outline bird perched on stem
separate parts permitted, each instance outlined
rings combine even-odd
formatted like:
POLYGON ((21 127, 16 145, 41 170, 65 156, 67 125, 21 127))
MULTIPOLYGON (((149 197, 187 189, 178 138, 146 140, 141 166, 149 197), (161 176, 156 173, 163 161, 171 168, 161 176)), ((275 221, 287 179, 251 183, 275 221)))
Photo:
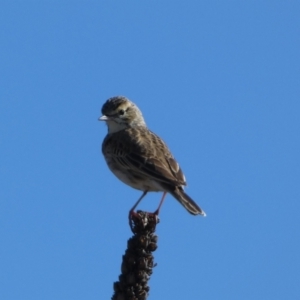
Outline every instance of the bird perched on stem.
POLYGON ((185 207, 188 212, 194 215, 200 215, 205 216, 205 212, 184 192, 184 187, 186 183, 185 177, 179 165, 162 139, 148 129, 141 112, 135 104, 125 97, 121 96, 109 98, 102 107, 102 116, 97 120, 105 121, 108 127, 108 133, 103 142, 102 147, 102 151, 109 168, 122 182, 136 189, 144 192, 129 212, 129 218, 134 214, 134 210, 147 193, 153 191, 164 193, 155 214, 158 214, 161 206, 167 193, 169 193, 185 207))

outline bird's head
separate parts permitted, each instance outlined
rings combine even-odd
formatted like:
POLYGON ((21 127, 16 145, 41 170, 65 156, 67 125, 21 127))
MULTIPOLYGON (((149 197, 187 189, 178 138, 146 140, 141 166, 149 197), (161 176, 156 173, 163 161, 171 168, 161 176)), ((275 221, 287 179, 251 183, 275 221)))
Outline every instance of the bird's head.
POLYGON ((138 126, 146 126, 144 119, 140 110, 135 104, 125 97, 121 96, 117 96, 108 99, 104 104, 101 111, 103 115, 97 120, 101 121, 105 121, 107 124, 109 133, 113 133, 121 130, 127 128, 138 126))

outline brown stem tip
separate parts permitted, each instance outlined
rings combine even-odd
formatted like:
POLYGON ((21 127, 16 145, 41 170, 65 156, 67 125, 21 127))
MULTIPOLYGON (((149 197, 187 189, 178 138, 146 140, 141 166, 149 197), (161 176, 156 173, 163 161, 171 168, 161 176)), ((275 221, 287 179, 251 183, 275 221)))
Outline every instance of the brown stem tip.
POLYGON ((154 234, 156 226, 159 221, 158 217, 156 214, 138 211, 132 217, 133 226, 131 227, 134 234, 128 241, 127 245, 127 249, 122 259, 121 274, 118 281, 114 283, 114 295, 112 296, 112 300, 146 300, 148 296, 150 288, 147 284, 151 276, 153 267, 155 267, 154 258, 152 254, 157 248, 157 243, 158 237, 154 234))

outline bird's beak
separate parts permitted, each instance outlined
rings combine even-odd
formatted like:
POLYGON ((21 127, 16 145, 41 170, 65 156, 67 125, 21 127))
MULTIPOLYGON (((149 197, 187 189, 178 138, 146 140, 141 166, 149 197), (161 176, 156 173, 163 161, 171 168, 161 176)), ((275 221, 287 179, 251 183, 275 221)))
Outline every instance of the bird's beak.
POLYGON ((104 115, 100 117, 99 116, 98 121, 108 121, 110 118, 105 115, 104 115))

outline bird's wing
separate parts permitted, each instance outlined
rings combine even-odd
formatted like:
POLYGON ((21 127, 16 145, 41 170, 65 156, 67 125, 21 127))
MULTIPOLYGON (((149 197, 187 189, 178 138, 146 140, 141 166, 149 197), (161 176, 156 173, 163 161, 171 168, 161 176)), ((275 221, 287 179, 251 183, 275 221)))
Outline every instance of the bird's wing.
POLYGON ((130 128, 124 131, 116 133, 113 139, 114 146, 106 147, 106 149, 110 148, 109 154, 111 159, 113 159, 119 166, 132 172, 137 176, 147 177, 157 181, 178 186, 179 185, 186 185, 184 174, 165 143, 156 135, 147 129, 130 128))

